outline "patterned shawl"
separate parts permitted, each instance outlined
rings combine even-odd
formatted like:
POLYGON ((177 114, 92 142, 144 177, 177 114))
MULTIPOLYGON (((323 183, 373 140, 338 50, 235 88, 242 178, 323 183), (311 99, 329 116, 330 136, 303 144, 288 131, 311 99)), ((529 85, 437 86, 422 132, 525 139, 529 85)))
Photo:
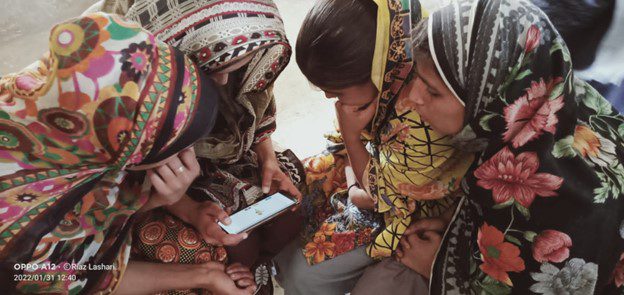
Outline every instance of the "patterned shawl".
POLYGON ((624 117, 617 113, 606 100, 585 82, 575 79, 567 47, 544 13, 528 1, 459 0, 433 13, 429 20, 429 45, 437 68, 447 85, 466 106, 466 130, 487 143, 479 153, 466 179, 465 188, 468 193, 448 231, 434 268, 431 290, 433 294, 480 292, 500 294, 526 294, 533 292, 540 294, 591 294, 595 292, 613 294, 615 287, 624 284, 624 215, 624 117))
POLYGON ((184 52, 198 62, 202 69, 208 73, 221 69, 250 55, 255 55, 250 63, 242 69, 245 73, 238 79, 231 79, 241 84, 231 86, 229 92, 223 95, 217 126, 211 135, 198 142, 195 147, 198 156, 224 163, 236 163, 252 146, 268 138, 276 128, 275 119, 275 104, 271 85, 288 63, 291 54, 291 50, 278 9, 272 0, 205 0, 193 1, 171 0, 107 0, 104 4, 104 9, 110 9, 140 23, 160 39, 184 52))
POLYGON ((211 81, 183 54, 160 42, 137 25, 115 16, 98 13, 66 21, 52 28, 50 39, 50 49, 46 57, 19 73, 6 75, 0 79, 0 255, 0 284, 10 293, 15 289, 25 293, 92 293, 97 291, 110 292, 115 289, 128 261, 131 242, 129 232, 134 215, 147 201, 151 186, 142 173, 125 171, 126 167, 138 164, 154 163, 182 150, 209 131, 216 116, 216 91, 211 81), (29 263, 40 267, 34 270, 14 268, 15 263, 29 263), (33 280, 16 280, 14 275, 28 274, 33 280), (97 269, 88 267, 101 265, 107 266, 97 269))
POLYGON ((365 176, 365 188, 376 201, 376 211, 384 214, 386 224, 367 249, 369 255, 376 258, 387 257, 395 250, 404 231, 414 218, 419 218, 439 216, 452 206, 460 183, 472 160, 471 156, 458 151, 451 145, 450 138, 436 133, 423 121, 407 100, 398 99, 401 88, 410 80, 413 67, 410 37, 410 29, 420 21, 422 13, 419 1, 376 0, 378 11, 376 48, 373 61, 372 80, 380 91, 379 106, 372 127, 372 144, 374 151, 365 176))

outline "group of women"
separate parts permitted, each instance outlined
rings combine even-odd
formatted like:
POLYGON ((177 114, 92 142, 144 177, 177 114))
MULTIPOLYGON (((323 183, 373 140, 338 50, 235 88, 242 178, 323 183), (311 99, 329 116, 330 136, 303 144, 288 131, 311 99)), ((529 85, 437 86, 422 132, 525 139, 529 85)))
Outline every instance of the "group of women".
POLYGON ((597 91, 573 75, 570 52, 546 15, 529 1, 457 0, 428 14, 417 0, 318 0, 303 22, 296 45, 296 62, 308 80, 335 101, 339 132, 329 136, 329 150, 301 162, 290 150, 275 152, 270 136, 276 127, 273 83, 290 60, 291 51, 277 6, 270 0, 105 0, 83 15, 56 25, 51 31, 49 50, 43 58, 20 72, 0 78, 0 285, 10 293, 223 294, 271 294, 273 274, 287 294, 475 294, 619 294, 624 282, 624 119, 597 91), (301 200, 301 206, 248 233, 229 235, 216 222, 230 223, 228 216, 279 190, 301 200))

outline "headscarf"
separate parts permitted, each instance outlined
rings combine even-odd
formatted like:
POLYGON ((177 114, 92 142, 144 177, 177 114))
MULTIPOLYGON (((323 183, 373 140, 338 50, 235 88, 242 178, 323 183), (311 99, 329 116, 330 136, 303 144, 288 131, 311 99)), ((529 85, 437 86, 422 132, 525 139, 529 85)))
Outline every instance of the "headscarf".
POLYGON ((273 0, 207 0, 193 1, 171 0, 107 0, 103 7, 113 9, 140 23, 163 41, 178 48, 197 61, 203 70, 208 73, 222 69, 252 54, 254 58, 243 69, 237 83, 223 95, 218 122, 218 126, 211 135, 198 142, 195 147, 198 156, 225 163, 235 163, 254 145, 267 139, 275 129, 275 104, 272 92, 272 84, 289 62, 291 52, 291 48, 286 37, 283 21, 273 0))
POLYGON ((457 151, 451 143, 449 137, 436 133, 424 122, 406 99, 399 99, 399 94, 403 86, 411 80, 414 68, 411 49, 411 30, 426 13, 421 7, 419 1, 375 0, 378 8, 377 15, 377 34, 371 75, 373 83, 379 90, 379 105, 371 127, 372 143, 375 151, 364 175, 365 188, 376 201, 376 212, 384 213, 386 226, 375 238, 366 250, 370 256, 377 258, 390 256, 397 246, 404 232, 414 218, 436 217, 448 210, 454 203, 459 184, 471 162, 471 155, 457 151))
POLYGON ((144 173, 126 171, 127 167, 160 161, 186 148, 210 130, 216 116, 217 93, 211 81, 184 55, 161 42, 135 24, 116 16, 99 13, 68 20, 57 25, 51 31, 49 52, 43 59, 21 72, 4 76, 0 81, 0 172, 0 238, 1 284, 10 294, 17 290, 27 293, 77 293, 112 292, 116 287, 128 261, 131 242, 129 232, 134 215, 147 201, 151 186, 144 173), (13 275, 24 273, 40 279, 16 281, 13 275), (13 268, 17 264, 38 265, 39 269, 26 271, 22 268, 13 268), (89 269, 88 265, 106 265, 105 269, 89 269))
POLYGON ((465 187, 468 194, 448 232, 434 269, 432 294, 475 291, 522 294, 575 294, 612 293, 614 270, 624 251, 624 163, 624 118, 588 84, 574 77, 570 54, 564 42, 544 13, 528 1, 456 0, 430 15, 428 33, 430 49, 435 64, 444 81, 466 108, 466 131, 487 142, 466 177, 465 187))

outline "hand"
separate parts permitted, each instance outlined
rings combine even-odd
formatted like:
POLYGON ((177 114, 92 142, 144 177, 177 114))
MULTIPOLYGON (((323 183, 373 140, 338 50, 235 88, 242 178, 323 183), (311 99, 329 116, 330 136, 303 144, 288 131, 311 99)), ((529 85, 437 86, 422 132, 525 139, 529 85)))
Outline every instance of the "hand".
POLYGON ((256 288, 255 284, 245 287, 239 288, 231 277, 231 276, 225 273, 225 266, 222 264, 214 262, 209 262, 203 264, 197 265, 197 269, 194 273, 194 279, 199 287, 200 288, 207 289, 215 295, 241 295, 245 294, 250 295, 254 293, 256 288))
POLYGON ((426 231, 419 235, 418 234, 404 235, 400 241, 400 248, 396 249, 397 260, 424 277, 429 278, 431 273, 431 268, 442 239, 442 236, 436 232, 432 231, 426 231))
POLYGON ((353 187, 347 192, 349 193, 348 197, 352 204, 354 204, 358 209, 367 210, 372 210, 375 208, 375 204, 373 200, 368 194, 365 190, 362 189, 357 187, 353 187))
POLYGON ((231 222, 228 213, 217 204, 213 202, 208 201, 200 203, 193 201, 196 206, 193 210, 193 213, 190 218, 190 222, 200 234, 205 241, 210 244, 216 245, 235 246, 248 237, 248 233, 232 234, 228 234, 216 223, 220 221, 228 226, 231 222))
POLYGON ((196 159, 195 153, 193 148, 189 148, 177 154, 177 156, 171 157, 161 166, 147 170, 147 176, 152 183, 153 189, 148 202, 145 207, 150 208, 155 208, 160 206, 173 204, 179 201, 193 181, 199 174, 199 165, 196 159))
POLYGON ((342 104, 339 100, 335 104, 336 111, 341 133, 345 137, 355 137, 359 138, 362 131, 371 121, 375 115, 378 103, 377 101, 370 103, 365 109, 361 110, 361 106, 349 106, 342 104))
MULTIPOLYGON (((272 194, 278 191, 282 191, 297 199, 298 203, 300 203, 302 198, 302 194, 293 183, 289 176, 282 171, 274 155, 273 158, 269 157, 262 162, 262 174, 261 178, 262 182, 262 191, 266 194, 272 194)), ((292 210, 296 210, 297 206, 294 206, 292 210)))
POLYGON ((234 263, 226 268, 226 272, 239 288, 246 288, 252 286, 257 287, 254 276, 251 272, 249 268, 239 263, 234 263))

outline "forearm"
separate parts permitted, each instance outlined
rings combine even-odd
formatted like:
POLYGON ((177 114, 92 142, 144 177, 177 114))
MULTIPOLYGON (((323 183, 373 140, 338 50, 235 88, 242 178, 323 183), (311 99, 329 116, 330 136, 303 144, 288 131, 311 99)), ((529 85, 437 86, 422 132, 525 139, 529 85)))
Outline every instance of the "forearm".
POLYGON ((197 288, 197 283, 192 278, 194 272, 191 265, 154 263, 135 261, 130 261, 121 280, 120 284, 115 293, 116 295, 133 294, 153 294, 168 290, 179 290, 197 288))
POLYGON ((344 139, 351 166, 355 175, 355 178, 361 186, 363 183, 363 176, 367 165, 370 159, 370 154, 366 149, 364 144, 361 140, 359 134, 355 135, 343 135, 343 139, 344 139))

